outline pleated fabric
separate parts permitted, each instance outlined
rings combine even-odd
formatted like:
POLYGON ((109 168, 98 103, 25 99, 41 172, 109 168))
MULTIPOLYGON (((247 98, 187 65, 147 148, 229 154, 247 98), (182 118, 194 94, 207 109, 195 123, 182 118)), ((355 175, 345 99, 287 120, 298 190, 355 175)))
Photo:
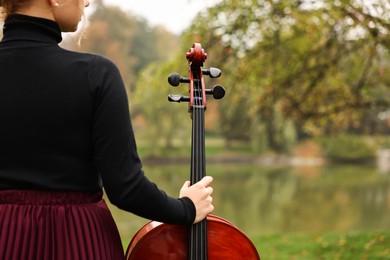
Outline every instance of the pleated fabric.
POLYGON ((102 198, 102 192, 91 193, 77 192, 50 192, 17 190, 0 191, 0 259, 5 260, 93 260, 124 260, 124 254, 119 233, 108 207, 102 198))

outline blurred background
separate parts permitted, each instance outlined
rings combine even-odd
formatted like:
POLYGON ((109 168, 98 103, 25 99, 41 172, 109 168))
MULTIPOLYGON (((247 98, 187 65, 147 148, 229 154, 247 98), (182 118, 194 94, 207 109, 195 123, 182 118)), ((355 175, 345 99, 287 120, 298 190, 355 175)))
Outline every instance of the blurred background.
MULTIPOLYGON (((390 259, 390 3, 386 0, 271 0, 169 1, 93 0, 88 12, 85 30, 64 37, 63 46, 70 49, 98 53, 108 57, 116 63, 122 73, 128 93, 132 118, 141 158, 144 162, 146 175, 171 195, 176 196, 183 182, 189 178, 191 122, 186 104, 168 103, 167 94, 186 94, 189 88, 184 85, 172 89, 167 82, 168 75, 174 71, 186 77, 188 68, 185 54, 194 42, 200 42, 208 55, 204 67, 219 67, 223 75, 218 79, 205 79, 208 87, 218 84, 225 86, 226 96, 220 101, 208 100, 206 115, 206 138, 207 174, 214 177, 215 214, 230 220, 252 239, 264 259, 390 259)), ((117 221, 125 246, 134 234, 147 221, 111 207, 117 221)))

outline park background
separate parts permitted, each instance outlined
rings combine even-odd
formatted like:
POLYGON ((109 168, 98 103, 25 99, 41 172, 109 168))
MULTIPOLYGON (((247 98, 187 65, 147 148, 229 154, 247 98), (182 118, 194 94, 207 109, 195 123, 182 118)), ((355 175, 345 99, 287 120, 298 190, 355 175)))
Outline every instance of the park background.
MULTIPOLYGON (((204 67, 219 67, 223 75, 217 79, 205 79, 208 87, 218 84, 225 87, 226 95, 220 102, 209 98, 206 114, 206 139, 207 173, 214 176, 216 214, 230 220, 251 238, 263 259, 390 259, 390 154, 390 3, 385 0, 317 0, 223 0, 200 10, 186 29, 177 34, 160 25, 151 25, 145 18, 100 0, 92 1, 85 30, 64 36, 63 47, 74 50, 98 53, 114 61, 122 73, 129 99, 131 113, 140 156, 144 163, 146 175, 171 195, 176 196, 181 185, 189 176, 189 166, 191 121, 186 104, 168 103, 167 94, 185 94, 189 91, 185 85, 172 89, 167 82, 167 76, 174 71, 186 77, 188 68, 185 54, 194 42, 200 42, 208 55, 204 67)), ((110 205, 121 233, 125 249, 130 239, 146 220, 121 211, 110 205)))

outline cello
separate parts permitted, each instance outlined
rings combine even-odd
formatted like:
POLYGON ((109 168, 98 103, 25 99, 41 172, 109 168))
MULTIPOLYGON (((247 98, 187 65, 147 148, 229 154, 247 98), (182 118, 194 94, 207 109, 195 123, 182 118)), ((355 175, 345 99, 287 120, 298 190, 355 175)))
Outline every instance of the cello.
MULTIPOLYGON (((206 219, 189 227, 162 223, 155 221, 151 221, 144 225, 134 236, 127 247, 126 254, 126 260, 139 260, 152 259, 163 260, 167 259, 176 260, 230 260, 254 260, 261 259, 254 245, 246 235, 230 222, 218 216, 208 215, 206 219)), ((183 78, 177 73, 172 73, 168 78, 168 82, 173 86, 177 86, 181 83, 189 83, 189 96, 175 95, 169 95, 168 100, 172 102, 189 102, 189 110, 192 120, 191 164, 190 179, 191 184, 198 182, 206 175, 205 158, 205 141, 204 118, 206 106, 206 95, 212 95, 216 100, 224 97, 225 91, 222 86, 217 85, 210 89, 205 89, 203 75, 207 75, 214 79, 221 75, 221 71, 216 68, 202 69, 203 63, 208 57, 200 43, 194 43, 186 55, 189 67, 189 78, 183 78)))

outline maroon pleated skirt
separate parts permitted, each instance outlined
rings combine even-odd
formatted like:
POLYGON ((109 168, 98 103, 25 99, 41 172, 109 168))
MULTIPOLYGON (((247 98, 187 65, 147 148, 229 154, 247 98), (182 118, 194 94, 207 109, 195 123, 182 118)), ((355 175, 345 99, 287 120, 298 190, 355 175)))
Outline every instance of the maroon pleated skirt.
POLYGON ((89 193, 77 192, 51 192, 16 190, 5 190, 0 192, 0 259, 5 260, 75 260, 79 259, 88 260, 121 260, 125 258, 118 230, 108 208, 102 197, 102 192, 89 193))

